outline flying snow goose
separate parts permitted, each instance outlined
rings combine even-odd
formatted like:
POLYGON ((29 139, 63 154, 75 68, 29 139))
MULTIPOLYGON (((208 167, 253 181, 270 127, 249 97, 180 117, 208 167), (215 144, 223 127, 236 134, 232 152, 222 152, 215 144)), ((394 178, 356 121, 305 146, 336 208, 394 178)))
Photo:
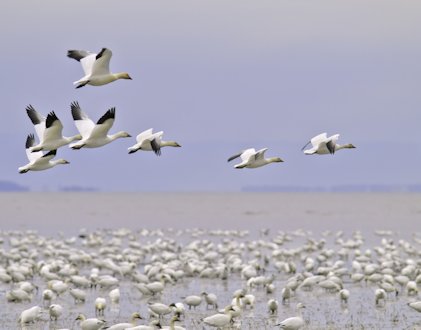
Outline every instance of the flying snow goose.
POLYGON ((228 160, 228 162, 240 157, 242 161, 241 163, 235 165, 234 168, 240 169, 243 168, 257 168, 269 164, 273 162, 283 162, 283 160, 278 157, 264 158, 264 154, 268 148, 264 148, 256 152, 255 148, 250 148, 245 150, 244 150, 237 154, 232 156, 228 160))
POLYGON ((34 152, 44 150, 55 150, 76 140, 82 139, 82 136, 80 134, 70 137, 64 137, 62 134, 63 126, 61 122, 58 118, 54 111, 49 113, 46 118, 39 113, 35 109, 32 105, 26 106, 26 111, 30 119, 34 126, 36 132, 40 141, 38 145, 33 146, 31 150, 34 152))
POLYGON ((77 101, 71 104, 71 112, 76 126, 83 139, 69 146, 73 149, 79 149, 83 147, 88 148, 95 148, 103 146, 119 138, 127 137, 131 137, 131 135, 123 131, 110 135, 108 133, 114 123, 115 117, 115 107, 111 108, 100 118, 96 124, 82 111, 77 101))
POLYGON ((41 151, 31 152, 31 148, 35 145, 35 139, 33 134, 29 134, 26 141, 26 152, 29 162, 27 165, 18 168, 19 173, 25 173, 29 171, 40 171, 48 169, 53 167, 59 164, 70 164, 67 160, 62 159, 52 160, 56 155, 56 150, 52 150, 45 154, 41 151))
POLYGON ((312 138, 302 149, 306 155, 319 154, 319 155, 328 154, 333 154, 337 151, 342 149, 346 149, 357 148, 352 144, 348 144, 342 145, 336 144, 340 134, 331 135, 333 136, 327 137, 326 131, 312 138), (312 148, 304 150, 311 142, 312 148))
POLYGON ((111 50, 103 47, 98 54, 83 50, 68 50, 67 56, 80 62, 85 74, 81 79, 72 83, 79 88, 84 86, 87 84, 94 86, 99 86, 104 85, 119 79, 132 79, 127 72, 111 73, 109 69, 109 65, 112 54, 111 50))
POLYGON ((161 155, 161 148, 166 146, 177 147, 182 147, 177 142, 173 141, 162 141, 163 131, 153 133, 153 129, 151 128, 144 131, 137 135, 136 139, 137 143, 134 145, 128 148, 129 154, 134 153, 139 150, 149 151, 153 151, 157 155, 161 155))

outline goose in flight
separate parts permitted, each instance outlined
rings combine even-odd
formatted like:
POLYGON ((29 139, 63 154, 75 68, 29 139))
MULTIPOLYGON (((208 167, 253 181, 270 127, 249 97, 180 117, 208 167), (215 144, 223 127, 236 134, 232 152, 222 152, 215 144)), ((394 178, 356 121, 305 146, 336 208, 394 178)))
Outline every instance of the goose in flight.
POLYGON ((324 132, 312 138, 301 150, 307 155, 317 154, 321 155, 326 154, 333 154, 337 151, 342 149, 346 149, 357 148, 352 144, 348 144, 342 145, 336 144, 340 134, 337 134, 327 137, 327 133, 324 132), (304 150, 311 142, 312 148, 304 150))
POLYGON ((80 134, 70 137, 64 137, 62 134, 63 126, 61 122, 56 115, 54 111, 49 113, 46 118, 39 113, 35 109, 32 105, 26 106, 26 111, 30 119, 33 124, 38 137, 40 141, 39 145, 34 145, 31 150, 33 152, 44 150, 55 150, 76 140, 82 139, 82 136, 80 134))
POLYGON ((163 131, 161 131, 154 133, 152 128, 144 131, 137 135, 136 140, 138 142, 134 145, 128 148, 129 154, 134 153, 139 150, 149 151, 153 151, 157 156, 161 155, 161 148, 166 146, 177 147, 181 147, 181 145, 174 141, 162 141, 163 131))
POLYGON ((45 154, 41 151, 32 152, 31 149, 35 144, 35 138, 33 134, 29 134, 26 141, 26 152, 29 162, 27 165, 18 168, 19 173, 25 173, 29 171, 40 171, 48 169, 53 167, 59 164, 70 164, 67 160, 62 159, 52 160, 56 155, 56 150, 52 150, 45 154))
POLYGON ((132 79, 127 72, 111 73, 109 69, 109 65, 112 54, 111 50, 103 47, 98 54, 83 50, 68 50, 67 56, 80 62, 85 74, 81 79, 73 83, 78 88, 85 86, 87 84, 94 86, 99 86, 104 85, 119 79, 132 79))
POLYGON ((123 131, 110 135, 108 133, 114 123, 115 117, 115 107, 111 108, 100 118, 96 124, 82 111, 77 101, 70 104, 72 115, 76 126, 82 137, 82 140, 72 144, 70 144, 70 148, 75 149, 79 149, 83 147, 88 148, 95 148, 103 146, 119 138, 128 137, 132 137, 128 132, 123 131))
POLYGON ((264 155, 268 148, 264 148, 256 152, 254 148, 250 148, 242 151, 239 153, 230 157, 228 160, 228 162, 240 157, 242 161, 241 163, 235 165, 234 168, 240 169, 241 168, 256 168, 275 162, 283 162, 282 158, 277 157, 265 158, 264 155))

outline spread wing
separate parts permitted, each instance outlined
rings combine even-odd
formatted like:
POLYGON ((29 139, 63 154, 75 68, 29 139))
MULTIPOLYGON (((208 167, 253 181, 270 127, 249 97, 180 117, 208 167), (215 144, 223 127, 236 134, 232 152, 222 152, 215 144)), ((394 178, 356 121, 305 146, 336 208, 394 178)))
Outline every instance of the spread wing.
POLYGON ((46 130, 45 128, 43 139, 44 141, 51 140, 57 140, 62 138, 62 134, 63 126, 61 122, 56 115, 54 111, 51 111, 47 116, 45 124, 46 130))
POLYGON ((30 151, 31 147, 36 146, 34 134, 29 134, 27 137, 25 145, 27 158, 31 162, 35 162, 35 161, 43 156, 43 152, 42 151, 32 152, 30 151))
POLYGON ((254 148, 249 148, 251 149, 246 149, 241 155, 240 157, 243 162, 248 161, 253 155, 253 158, 256 154, 256 152, 254 148))
POLYGON ((31 121, 34 126, 36 133, 40 141, 42 141, 43 140, 46 122, 46 118, 44 117, 38 112, 35 109, 32 105, 30 105, 26 107, 26 111, 31 121))
POLYGON ((265 153, 268 149, 269 148, 264 148, 256 152, 255 156, 255 160, 264 159, 264 155, 265 153))
POLYGON ((92 67, 92 70, 91 74, 94 75, 106 75, 110 73, 109 69, 109 65, 112 54, 111 50, 110 50, 106 48, 102 48, 102 50, 96 55, 95 60, 92 67))
POLYGON ((311 141, 310 141, 313 147, 317 147, 320 143, 327 142, 327 134, 328 133, 324 132, 312 138, 311 141))
POLYGON ((95 138, 99 138, 104 137, 107 135, 113 124, 115 119, 115 107, 111 108, 100 118, 95 126, 92 131, 91 136, 91 137, 95 138))
POLYGON ((67 56, 76 60, 80 62, 84 71, 85 75, 89 75, 91 74, 93 65, 96 59, 97 54, 88 51, 82 50, 69 50, 67 54, 67 56))
POLYGON ((72 116, 74 120, 75 124, 83 139, 85 139, 89 137, 95 126, 94 122, 82 111, 78 103, 79 102, 72 102, 71 104, 71 108, 72 116))
POLYGON ((153 128, 151 128, 149 129, 144 131, 137 135, 136 140, 139 143, 146 139, 147 139, 153 135, 152 130, 153 132, 153 128))

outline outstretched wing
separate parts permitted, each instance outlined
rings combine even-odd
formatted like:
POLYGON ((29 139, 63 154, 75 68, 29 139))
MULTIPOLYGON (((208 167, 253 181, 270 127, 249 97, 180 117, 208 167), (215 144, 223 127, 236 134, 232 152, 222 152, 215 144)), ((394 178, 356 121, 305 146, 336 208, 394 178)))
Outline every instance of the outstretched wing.
POLYGON ((91 137, 95 138, 99 138, 104 137, 107 135, 113 124, 115 119, 115 107, 111 108, 100 118, 95 126, 92 131, 91 136, 91 137))
POLYGON ((44 134, 46 122, 46 118, 44 117, 38 112, 35 109, 32 105, 30 105, 26 107, 26 111, 31 121, 34 126, 36 133, 40 141, 43 141, 44 134))
POLYGON ((91 74, 93 65, 96 59, 97 54, 88 51, 82 50, 69 50, 67 54, 67 56, 76 60, 80 62, 84 71, 85 75, 89 75, 91 74))
POLYGON ((41 151, 35 152, 31 152, 31 148, 36 145, 35 140, 34 134, 29 134, 27 137, 25 145, 27 158, 30 162, 34 162, 38 159, 43 156, 43 152, 41 151))
POLYGON ((146 139, 147 139, 152 136, 153 132, 152 134, 153 128, 149 128, 151 129, 148 129, 138 134, 136 138, 136 141, 139 143, 146 139))
POLYGON ((251 148, 247 149, 242 153, 240 157, 243 162, 247 161, 251 158, 249 157, 254 157, 256 154, 256 152, 254 148, 251 148))
POLYGON ((327 142, 327 134, 328 133, 324 132, 312 138, 311 141, 310 141, 313 147, 316 147, 321 143, 327 142))
POLYGON ((94 75, 106 75, 110 73, 109 69, 109 65, 112 54, 111 50, 110 50, 106 48, 102 48, 102 50, 96 55, 95 60, 93 64, 91 74, 94 75))
POLYGON ((72 102, 71 104, 71 108, 72 116, 74 120, 75 124, 83 139, 85 139, 89 137, 91 133, 95 126, 94 122, 82 111, 78 103, 79 102, 72 102))
POLYGON ((255 153, 255 160, 264 159, 264 155, 265 153, 268 149, 269 148, 264 148, 260 150, 255 153))
POLYGON ((45 128, 44 135, 44 141, 49 140, 57 140, 62 138, 62 134, 63 126, 61 122, 56 115, 54 111, 51 111, 47 116, 45 124, 46 130, 45 128))

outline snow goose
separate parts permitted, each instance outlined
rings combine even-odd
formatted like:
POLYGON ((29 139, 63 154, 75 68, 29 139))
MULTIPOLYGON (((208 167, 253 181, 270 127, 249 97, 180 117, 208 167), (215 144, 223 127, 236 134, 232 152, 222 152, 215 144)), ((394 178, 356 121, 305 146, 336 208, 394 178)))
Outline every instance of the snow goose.
POLYGON ((55 150, 76 140, 82 139, 82 136, 80 134, 70 137, 64 137, 62 134, 63 126, 61 122, 58 118, 54 111, 50 112, 47 116, 47 118, 43 117, 39 112, 38 113, 32 105, 26 106, 26 111, 30 119, 34 126, 36 132, 40 141, 38 145, 33 146, 31 149, 32 152, 44 150, 55 150))
POLYGON ((22 312, 19 318, 19 323, 22 325, 29 323, 32 323, 38 321, 41 316, 42 311, 41 307, 37 306, 34 306, 30 308, 23 311, 22 312))
POLYGON ((157 329, 161 328, 160 324, 158 320, 153 320, 148 324, 150 325, 139 325, 134 327, 126 328, 126 330, 153 330, 157 329), (158 327, 159 325, 159 328, 158 327))
POLYGON ((340 134, 331 135, 333 136, 327 137, 326 131, 312 138, 302 149, 306 155, 319 154, 319 155, 328 154, 333 154, 337 151, 343 149, 348 149, 357 148, 352 144, 348 144, 342 145, 336 144, 340 134), (304 150, 311 142, 312 148, 304 150))
POLYGON ((230 306, 225 309, 224 313, 218 313, 207 317, 203 319, 203 322, 208 325, 214 327, 218 328, 222 328, 230 324, 233 317, 233 311, 235 311, 230 306))
POLYGON ((101 319, 95 318, 85 318, 87 317, 83 314, 79 314, 76 319, 76 321, 80 321, 80 326, 82 330, 96 330, 103 329, 101 328, 105 325, 106 321, 101 319))
POLYGON ((280 326, 281 329, 292 330, 297 330, 302 328, 305 324, 305 323, 301 315, 301 309, 306 307, 301 303, 297 303, 297 309, 300 316, 290 317, 284 320, 278 324, 276 324, 276 326, 280 326))
POLYGON ((57 304, 52 304, 49 306, 49 310, 50 320, 54 320, 57 321, 60 316, 61 316, 63 312, 63 308, 61 305, 57 304))
POLYGON ((410 307, 416 311, 421 313, 421 301, 413 301, 415 302, 411 302, 407 303, 409 307, 410 307))
POLYGON ((180 322, 180 320, 178 316, 176 315, 172 317, 170 321, 170 325, 168 326, 161 327, 161 329, 172 330, 187 330, 183 327, 175 325, 175 322, 180 322))
POLYGON ((96 316, 104 316, 105 309, 107 305, 106 303, 106 299, 102 297, 97 297, 95 300, 95 312, 96 316))
POLYGON ((87 84, 94 86, 99 86, 104 85, 119 79, 132 79, 127 72, 115 73, 111 73, 109 69, 109 65, 112 54, 111 50, 103 47, 98 54, 83 50, 68 50, 67 56, 80 62, 85 74, 81 79, 73 83, 78 88, 85 86, 87 84))
POLYGON ((29 162, 27 165, 18 168, 19 173, 25 173, 29 171, 40 171, 49 169, 59 164, 70 164, 67 160, 62 159, 52 160, 56 155, 56 150, 52 150, 45 154, 41 151, 35 152, 31 152, 31 147, 35 146, 35 139, 33 134, 29 134, 26 141, 26 152, 29 162))
POLYGON ((134 153, 139 150, 149 151, 153 151, 157 155, 161 155, 161 148, 166 146, 177 147, 181 147, 181 145, 174 141, 162 141, 163 131, 153 133, 153 129, 151 128, 144 131, 137 135, 136 139, 137 143, 134 145, 128 148, 129 154, 134 153))
POLYGON ((148 306, 151 312, 158 315, 160 320, 163 316, 163 315, 170 314, 172 311, 171 307, 168 306, 162 303, 158 303, 158 302, 156 303, 149 303, 149 305, 148 306))
POLYGON ((256 168, 275 162, 283 162, 283 160, 278 157, 264 158, 264 155, 268 148, 264 148, 257 151, 253 148, 248 149, 244 150, 237 154, 232 156, 228 160, 228 162, 240 157, 242 161, 241 163, 235 165, 234 168, 238 169, 245 168, 256 168))
POLYGON ((186 303, 188 305, 189 309, 190 310, 192 306, 196 309, 196 307, 200 305, 202 301, 202 297, 201 296, 191 295, 184 298, 184 303, 186 303))
POLYGON ((77 101, 71 104, 71 112, 77 128, 82 136, 82 140, 70 145, 71 149, 79 149, 83 147, 88 148, 95 148, 103 146, 119 138, 130 137, 128 133, 123 131, 110 135, 108 133, 114 123, 115 117, 115 108, 110 109, 100 118, 96 124, 82 111, 77 101))
POLYGON ((136 327, 136 320, 140 319, 144 319, 140 316, 140 314, 136 312, 131 315, 131 322, 129 323, 121 323, 115 324, 107 328, 109 330, 124 330, 128 328, 136 327))

